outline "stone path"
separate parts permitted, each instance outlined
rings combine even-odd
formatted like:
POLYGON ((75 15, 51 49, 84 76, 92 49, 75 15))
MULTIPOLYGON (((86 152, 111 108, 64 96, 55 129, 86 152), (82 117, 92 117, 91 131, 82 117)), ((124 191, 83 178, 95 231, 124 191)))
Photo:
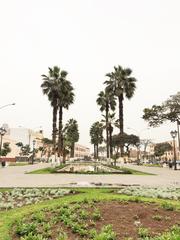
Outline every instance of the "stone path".
POLYGON ((8 167, 6 168, 0 168, 0 187, 57 187, 61 186, 82 187, 106 186, 111 187, 117 187, 123 184, 126 185, 133 185, 131 184, 154 186, 176 186, 180 187, 180 170, 176 171, 167 169, 167 168, 148 167, 132 165, 127 165, 127 167, 138 170, 151 173, 158 174, 156 175, 115 175, 117 174, 109 175, 99 175, 65 174, 25 174, 27 171, 31 171, 37 169, 48 167, 51 165, 43 162, 39 164, 23 166, 8 167))

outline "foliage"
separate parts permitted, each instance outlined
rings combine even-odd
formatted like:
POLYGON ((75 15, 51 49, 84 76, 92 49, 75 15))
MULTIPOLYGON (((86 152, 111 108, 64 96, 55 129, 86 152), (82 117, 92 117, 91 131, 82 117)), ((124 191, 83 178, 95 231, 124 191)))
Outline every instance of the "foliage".
POLYGON ((10 143, 6 142, 4 143, 3 144, 3 148, 1 150, 0 154, 1 156, 5 156, 9 153, 11 152, 11 148, 9 147, 10 143))
POLYGON ((64 133, 64 140, 65 144, 64 145, 69 147, 71 150, 71 157, 74 157, 74 151, 75 143, 78 142, 79 138, 79 134, 78 125, 77 121, 73 119, 70 119, 66 125, 65 124, 64 133))
POLYGON ((125 146, 127 150, 127 154, 129 150, 129 146, 138 146, 139 143, 140 145, 140 140, 138 136, 131 134, 129 135, 125 133, 123 134, 114 135, 112 138, 112 143, 113 147, 117 149, 117 153, 121 145, 125 146))
POLYGON ((109 148, 111 148, 111 137, 113 129, 109 120, 110 120, 112 116, 115 116, 111 114, 110 115, 110 110, 115 111, 116 103, 114 94, 111 92, 106 88, 105 90, 100 92, 96 101, 97 103, 100 107, 100 111, 103 112, 105 111, 105 115, 103 115, 105 119, 106 138, 106 143, 107 155, 107 159, 109 156, 109 148))
POLYGON ((30 147, 27 143, 25 146, 22 142, 19 142, 15 144, 19 147, 20 147, 21 152, 20 153, 21 156, 25 156, 29 155, 30 152, 31 154, 30 147))
POLYGON ((176 94, 169 97, 171 98, 168 99, 160 105, 154 105, 150 108, 145 108, 143 111, 143 119, 148 122, 149 126, 156 127, 160 126, 162 124, 167 121, 174 122, 180 122, 180 92, 179 92, 176 94))
POLYGON ((67 72, 63 70, 56 66, 52 67, 54 68, 49 68, 49 70, 48 75, 42 75, 43 81, 41 85, 43 93, 43 94, 47 95, 52 107, 53 107, 53 129, 52 133, 53 139, 53 151, 55 152, 56 148, 56 144, 57 124, 57 113, 59 109, 59 117, 58 138, 58 154, 62 153, 63 149, 63 140, 62 131, 63 127, 62 120, 63 112, 63 108, 68 109, 70 104, 72 104, 74 100, 74 96, 73 89, 71 82, 67 80, 67 72))
POLYGON ((164 143, 159 143, 155 145, 154 150, 154 155, 159 157, 163 155, 165 155, 163 154, 167 151, 171 151, 172 149, 172 148, 171 144, 170 144, 166 142, 164 143))
POLYGON ((97 157, 98 159, 98 149, 99 143, 100 145, 103 141, 103 127, 102 123, 98 122, 94 122, 90 129, 90 131, 91 143, 95 145, 93 146, 97 149, 94 149, 94 157, 97 157))

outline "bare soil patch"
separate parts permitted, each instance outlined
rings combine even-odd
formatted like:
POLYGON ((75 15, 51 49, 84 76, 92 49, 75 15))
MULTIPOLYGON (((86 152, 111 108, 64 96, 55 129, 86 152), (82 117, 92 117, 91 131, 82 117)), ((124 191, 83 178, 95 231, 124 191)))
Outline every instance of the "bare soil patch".
MULTIPOLYGON (((55 240, 60 232, 66 233, 68 237, 68 240, 72 240, 89 239, 89 233, 91 229, 96 229, 97 232, 100 232, 103 226, 111 224, 114 231, 117 235, 117 240, 121 240, 126 239, 131 237, 134 240, 138 240, 138 231, 139 227, 148 228, 151 237, 159 235, 169 230, 174 225, 180 225, 180 211, 169 211, 160 207, 156 204, 148 203, 124 202, 116 201, 102 201, 100 202, 94 202, 90 204, 86 203, 82 203, 80 207, 75 210, 71 211, 71 209, 74 209, 75 204, 69 204, 68 208, 70 211, 70 215, 74 216, 74 222, 86 225, 86 230, 88 234, 84 236, 72 230, 72 227, 65 224, 61 218, 62 213, 60 208, 54 209, 50 211, 44 211, 45 217, 45 223, 50 223, 51 227, 50 231, 51 233, 47 240, 55 240), (94 212, 98 210, 100 214, 100 218, 95 220, 93 216, 94 212), (82 211, 88 213, 86 217, 82 218, 82 211), (57 219, 55 220, 53 224, 53 219, 57 219)), ((38 225, 37 233, 43 234, 43 222, 38 225)), ((14 227, 14 233, 12 237, 13 240, 18 240, 21 238, 15 232, 16 225, 14 227)), ((24 221, 27 223, 33 223, 33 217, 31 216, 24 221)))

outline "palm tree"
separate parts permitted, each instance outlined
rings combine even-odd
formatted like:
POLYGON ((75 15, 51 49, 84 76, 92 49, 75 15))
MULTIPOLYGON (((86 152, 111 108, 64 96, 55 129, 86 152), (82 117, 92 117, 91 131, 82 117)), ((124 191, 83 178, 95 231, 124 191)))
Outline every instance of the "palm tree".
POLYGON ((110 149, 109 154, 110 158, 112 158, 113 154, 112 138, 113 129, 113 125, 116 126, 115 113, 108 113, 108 115, 106 119, 106 115, 102 115, 103 119, 101 120, 101 124, 102 123, 104 128, 106 128, 106 125, 108 130, 109 146, 109 151, 110 149))
POLYGON ((53 154, 55 154, 56 144, 57 125, 57 120, 58 102, 58 88, 60 69, 56 66, 52 67, 54 68, 49 68, 49 70, 48 75, 42 75, 42 78, 43 82, 41 85, 43 93, 43 94, 47 95, 52 107, 53 107, 53 117, 52 132, 53 150, 53 154))
MULTIPOLYGON (((123 110, 123 104, 124 96, 129 99, 130 99, 133 97, 136 87, 136 82, 137 80, 133 77, 130 76, 132 72, 132 70, 128 68, 124 69, 120 66, 116 67, 114 67, 114 72, 112 72, 105 75, 110 78, 108 79, 110 80, 105 81, 105 83, 107 86, 108 91, 112 92, 116 96, 117 96, 119 104, 119 122, 120 134, 122 134, 124 133, 124 129, 123 110)), ((121 146, 121 155, 123 155, 123 146, 121 146)))
POLYGON ((66 125, 64 130, 65 132, 65 138, 69 145, 70 149, 70 157, 74 157, 74 154, 75 142, 78 142, 79 138, 79 134, 77 121, 73 119, 70 119, 66 125))
POLYGON ((109 89, 106 88, 105 91, 101 91, 98 95, 98 97, 96 101, 99 106, 100 106, 100 110, 101 112, 105 111, 105 117, 106 139, 106 144, 107 154, 107 158, 109 158, 109 154, 110 134, 108 126, 108 120, 109 110, 115 110, 116 103, 114 94, 113 94, 107 90, 109 89))
POLYGON ((59 114, 59 118, 58 141, 58 156, 63 155, 63 132, 62 134, 63 128, 63 121, 62 123, 63 115, 63 108, 68 109, 70 104, 72 104, 74 101, 74 97, 73 88, 71 82, 66 79, 67 73, 65 75, 63 71, 62 71, 59 79, 58 92, 58 100, 59 114))
POLYGON ((59 157, 62 152, 63 146, 63 139, 62 130, 63 126, 62 122, 63 114, 63 108, 64 108, 68 109, 69 105, 73 103, 74 97, 73 88, 71 84, 66 78, 66 77, 68 73, 65 71, 56 66, 52 67, 54 68, 49 68, 49 71, 48 75, 42 75, 43 79, 43 82, 41 86, 44 94, 47 95, 52 107, 53 107, 53 129, 52 133, 53 147, 53 154, 55 154, 56 150, 56 145, 57 125, 57 114, 59 109, 59 118, 58 137, 58 153, 59 157))
POLYGON ((91 126, 90 131, 91 142, 94 146, 94 158, 97 158, 98 160, 98 151, 99 143, 100 145, 103 141, 103 124, 99 122, 96 122, 91 126))

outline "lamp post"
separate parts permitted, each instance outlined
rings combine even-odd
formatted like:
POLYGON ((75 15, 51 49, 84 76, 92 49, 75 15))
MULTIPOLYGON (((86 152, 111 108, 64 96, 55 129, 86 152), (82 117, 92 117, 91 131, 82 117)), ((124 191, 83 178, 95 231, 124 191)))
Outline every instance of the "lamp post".
POLYGON ((32 161, 32 165, 34 163, 35 153, 35 145, 36 141, 34 139, 33 142, 33 150, 32 161))
POLYGON ((172 139, 173 137, 173 142, 174 156, 174 170, 177 170, 176 159, 176 154, 175 143, 175 139, 177 135, 177 131, 175 130, 170 132, 172 139))

